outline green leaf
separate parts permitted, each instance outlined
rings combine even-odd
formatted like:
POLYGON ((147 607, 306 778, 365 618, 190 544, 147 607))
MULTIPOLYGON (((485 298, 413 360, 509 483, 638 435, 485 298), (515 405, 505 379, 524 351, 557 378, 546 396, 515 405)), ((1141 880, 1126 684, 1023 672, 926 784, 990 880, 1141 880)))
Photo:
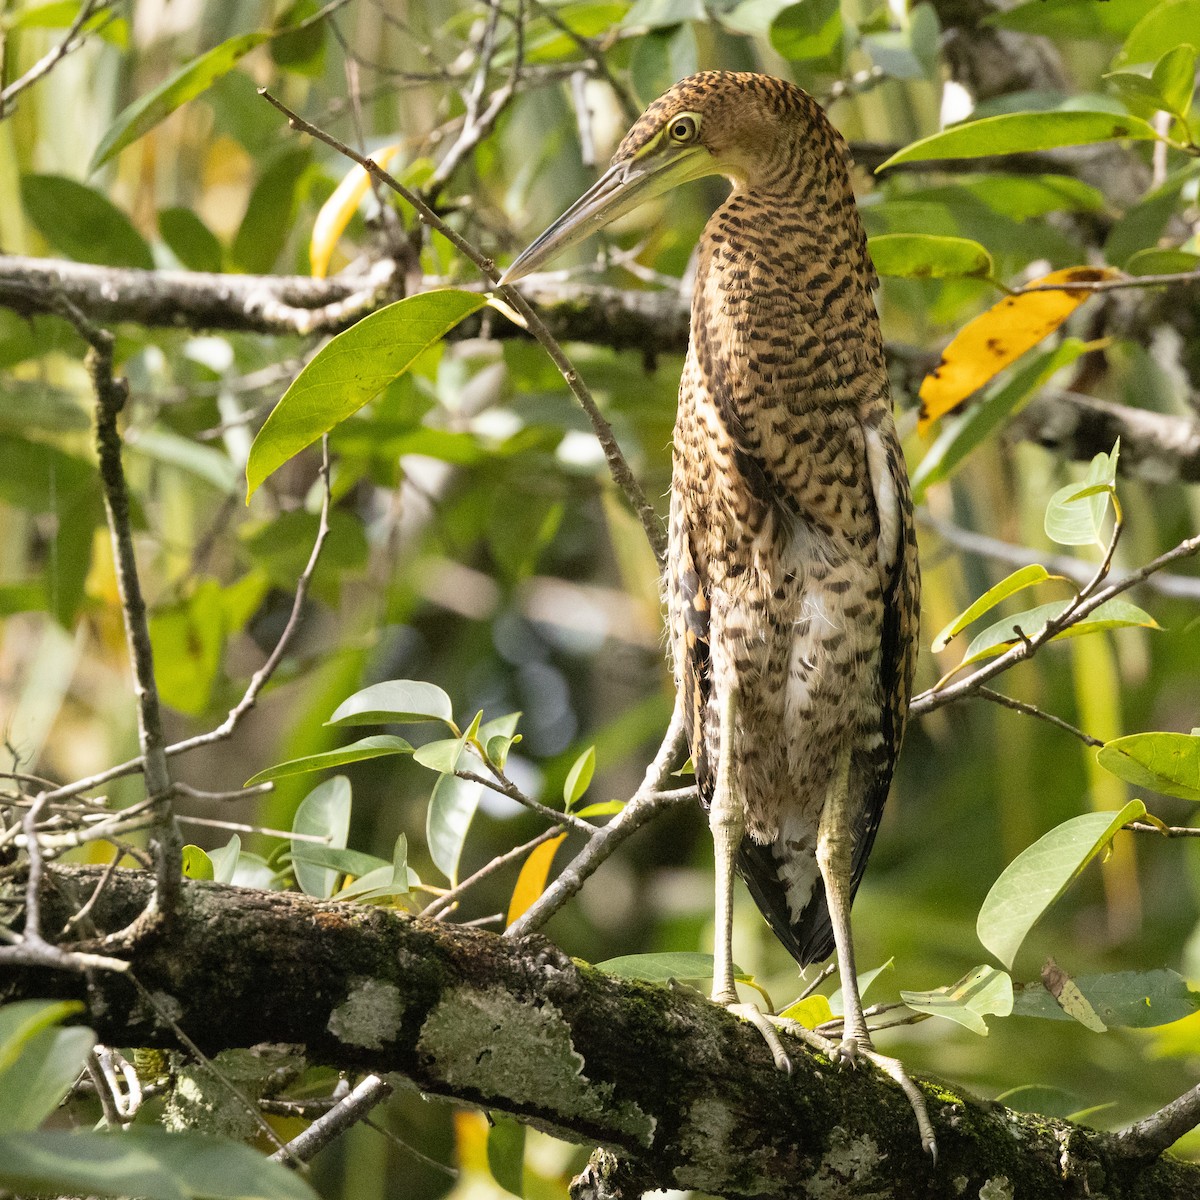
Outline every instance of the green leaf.
POLYGON ((958 158, 968 158, 1037 151, 1120 139, 1153 140, 1159 138, 1152 126, 1140 118, 1100 111, 1049 111, 1008 113, 965 123, 916 141, 895 154, 878 168, 879 172, 904 162, 958 158))
POLYGON ((231 261, 236 269, 250 274, 267 274, 272 271, 292 232, 300 202, 302 183, 312 160, 310 146, 288 148, 267 167, 252 190, 245 213, 234 238, 230 253, 231 261))
POLYGON ((131 451, 156 463, 171 466, 187 472, 225 494, 236 495, 238 481, 236 468, 225 453, 174 433, 164 428, 138 430, 136 438, 130 438, 129 447, 131 451))
POLYGON ((1119 40, 1127 36, 1145 12, 1147 0, 1062 0, 1028 0, 1007 11, 989 13, 984 19, 985 24, 1015 31, 1074 39, 1119 40))
POLYGON ((373 735, 361 739, 349 745, 277 764, 258 773, 249 779, 244 786, 248 787, 271 780, 338 767, 352 763, 390 755, 413 753, 413 748, 405 739, 392 735, 373 735))
POLYGON ((832 55, 842 42, 844 32, 839 0, 800 0, 781 11, 770 26, 770 44, 782 56, 792 61, 823 59, 832 55))
POLYGON ((458 878, 458 867, 466 836, 483 790, 482 785, 450 774, 443 774, 439 778, 431 797, 427 814, 427 845, 434 864, 454 885, 458 878))
MULTIPOLYGON (((0 1130, 17 1132, 35 1129, 54 1112, 79 1075, 96 1040, 94 1032, 84 1026, 63 1028, 42 1028, 25 1038, 17 1056, 3 1076, 4 1086, 0 1087, 0 1130)), ((0 1182, 4 1176, 0 1165, 0 1182)))
POLYGON ((914 1010, 951 1020, 982 1036, 988 1036, 988 1026, 983 1018, 987 1015, 1008 1016, 1013 1010, 1013 984, 1008 974, 988 965, 980 965, 955 984, 949 986, 922 992, 901 990, 901 1000, 914 1010))
POLYGON ((994 263, 988 250, 976 241, 961 237, 898 233, 879 235, 868 240, 868 249, 879 275, 926 279, 957 278, 990 278, 994 271, 994 263))
POLYGON ((156 677, 161 700, 179 711, 192 716, 199 716, 207 710, 220 669, 225 642, 224 616, 217 600, 221 590, 216 581, 209 579, 200 581, 192 595, 185 600, 157 610, 149 617, 149 630, 155 659, 156 677))
POLYGON ((1194 272, 1200 269, 1200 255, 1179 249, 1165 248, 1152 248, 1139 251, 1126 261, 1124 268, 1131 275, 1152 275, 1194 272))
MULTIPOLYGON (((1151 77, 1151 81, 1166 111, 1183 119, 1187 118, 1194 90, 1197 61, 1197 52, 1194 44, 1176 45, 1166 52, 1156 63, 1151 77)), ((1200 45, 1200 29, 1193 41, 1200 45)))
POLYGON ((519 1197, 524 1197, 525 1126, 511 1118, 493 1113, 487 1139, 487 1156, 489 1169, 496 1183, 506 1191, 519 1197))
MULTIPOLYGON (((66 29, 72 26, 80 11, 78 0, 47 0, 41 3, 34 2, 23 5, 18 13, 5 12, 0 18, 0 28, 7 29, 38 28, 51 28, 66 29)), ((127 49, 129 36, 128 22, 122 17, 113 17, 111 10, 100 10, 95 12, 81 25, 80 33, 96 32, 105 40, 123 50, 127 49)))
MULTIPOLYGON (((970 644, 960 666, 964 666, 1002 653, 1021 639, 1016 627, 1030 640, 1040 634, 1050 622, 1063 615, 1071 601, 1063 600, 1042 605, 997 622, 980 633, 970 644)), ((1135 627, 1158 629, 1157 622, 1140 608, 1118 597, 1101 605, 1086 616, 1055 634, 1051 640, 1061 640, 1116 628, 1135 627)))
POLYGON ((182 847, 182 871, 185 878, 196 880, 212 881, 215 877, 214 865, 208 855, 202 848, 189 844, 182 847))
POLYGON ((298 861, 335 871, 340 874, 362 877, 381 869, 391 869, 392 864, 376 856, 349 849, 297 841, 291 855, 293 863, 298 861))
POLYGON ((993 885, 984 901, 977 918, 977 933, 982 944, 1010 969, 1018 951, 1032 927, 1080 874, 1089 862, 1106 847, 1124 825, 1145 815, 1146 808, 1136 799, 1117 812, 1094 812, 1075 817, 1051 830, 1012 861, 993 885))
POLYGON ((627 801, 614 799, 612 800, 594 803, 576 811, 574 815, 582 819, 587 819, 598 816, 612 815, 621 811, 625 808, 627 801))
POLYGON ((440 688, 427 682, 410 680, 390 680, 369 686, 352 695, 339 706, 329 720, 328 724, 360 725, 388 723, 409 723, 439 720, 453 727, 451 698, 440 688))
POLYGON ((1192 801, 1200 801, 1200 736, 1170 732, 1148 732, 1124 736, 1108 742, 1097 751, 1097 760, 1102 767, 1130 784, 1192 801))
POLYGON ((276 21, 277 33, 271 44, 270 51, 273 62, 284 68, 312 78, 320 77, 324 70, 327 30, 325 21, 319 21, 300 29, 288 28, 301 24, 320 10, 319 0, 294 0, 276 21))
POLYGON ((419 355, 439 341, 447 332, 487 302, 482 294, 447 289, 414 295, 384 307, 331 339, 306 365, 272 411, 253 442, 247 466, 248 499, 274 470, 361 408, 410 368, 419 355))
POLYGON ((1134 64, 1155 63, 1184 40, 1182 32, 1200 30, 1200 0, 1167 0, 1151 7, 1133 29, 1113 61, 1114 70, 1134 64))
POLYGON ((1119 446, 1119 438, 1111 454, 1102 452, 1094 456, 1083 482, 1069 484, 1057 490, 1047 506, 1044 523, 1047 536, 1063 545, 1104 545, 1101 534, 1110 499, 1111 490, 1115 485, 1119 446))
POLYGON ((233 882, 241 852, 241 838, 234 832, 226 846, 213 850, 209 855, 213 871, 213 877, 216 882, 228 884, 233 882))
POLYGON ((1052 351, 1032 355, 1029 361, 1016 366, 1001 386, 990 389, 978 403, 971 404, 962 414, 944 420, 941 431, 913 474, 912 481, 914 500, 922 500, 928 487, 952 477, 962 461, 1012 415, 1023 407, 1038 389, 1059 370, 1073 362, 1088 350, 1088 343, 1076 338, 1066 338, 1052 351))
POLYGON ((20 177, 20 188, 23 207, 31 222, 54 248, 73 260, 104 266, 129 267, 152 270, 155 264, 150 248, 125 214, 100 192, 80 182, 63 176, 31 174, 20 177))
POLYGON ((461 737, 435 740, 417 748, 413 753, 414 761, 440 774, 452 773, 457 769, 460 758, 466 745, 466 734, 461 737))
POLYGON ((218 79, 229 72, 244 55, 270 38, 269 33, 258 31, 231 38, 190 62, 160 86, 134 101, 120 113, 104 135, 94 154, 88 169, 89 175, 126 147, 148 132, 183 104, 203 93, 218 79))
POLYGON ((1005 599, 1028 587, 1051 578, 1050 574, 1041 564, 1031 564, 1017 570, 983 594, 938 633, 931 645, 931 650, 936 653, 945 648, 952 639, 967 626, 1005 599))
MULTIPOLYGON (((1185 978, 1172 970, 1159 969, 1146 972, 1124 972, 1074 977, 1074 982, 1102 1022, 1109 1027, 1150 1028, 1174 1022, 1200 1010, 1200 994, 1190 989, 1185 978)), ((1013 1015, 1063 1021, 1071 1019, 1040 981, 1016 985, 1013 1015)))
MULTIPOLYGON (((659 983, 665 983, 671 980, 688 981, 710 979, 713 973, 713 957, 708 954, 685 952, 664 952, 621 956, 595 964, 598 969, 617 978, 640 980, 659 983)), ((735 974, 740 974, 739 970, 735 967, 735 974)))
POLYGON ((171 1133, 156 1127, 132 1126, 115 1133, 47 1131, 0 1136, 0 1185, 19 1192, 88 1195, 135 1196, 153 1200, 319 1200, 302 1176, 241 1143, 191 1132, 171 1133))
POLYGON ((222 248, 219 240, 196 214, 190 208, 172 207, 159 211, 157 219, 160 236, 174 255, 186 269, 199 272, 218 273, 223 269, 222 248))
POLYGON ((568 772, 563 788, 564 801, 568 810, 586 793, 594 774, 596 757, 594 744, 578 756, 568 772))
MULTIPOLYGON (((346 777, 338 775, 320 784, 301 801, 294 818, 292 828, 293 832, 327 839, 327 844, 335 848, 345 848, 349 830, 352 797, 350 781, 346 777)), ((329 898, 337 882, 337 871, 328 868, 311 866, 302 860, 303 852, 314 843, 293 840, 291 845, 294 873, 298 884, 302 891, 319 899, 329 898)))
POLYGON ((84 1005, 78 1001, 23 1000, 0 1006, 0 1088, 13 1085, 15 1081, 3 1082, 4 1076, 18 1059, 25 1046, 33 1036, 60 1023, 70 1017, 84 1011, 84 1005))

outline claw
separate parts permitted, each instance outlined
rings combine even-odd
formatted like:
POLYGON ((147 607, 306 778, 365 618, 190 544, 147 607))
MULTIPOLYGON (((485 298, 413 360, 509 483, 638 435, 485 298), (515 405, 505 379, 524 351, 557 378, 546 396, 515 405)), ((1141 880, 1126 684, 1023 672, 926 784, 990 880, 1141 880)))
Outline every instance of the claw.
POLYGON ((923 1150, 931 1155, 935 1167, 937 1160, 937 1148, 935 1135, 929 1115, 924 1095, 913 1081, 899 1060, 882 1055, 875 1051, 863 1049, 862 1053, 865 1057, 891 1078, 901 1087, 909 1101, 917 1122, 921 1143, 923 1150))
POLYGON ((790 1076, 792 1072, 792 1063, 784 1048, 771 1018, 764 1014, 755 1004, 735 1002, 722 1004, 731 1013, 754 1026, 758 1031, 770 1050, 777 1070, 784 1072, 790 1076))

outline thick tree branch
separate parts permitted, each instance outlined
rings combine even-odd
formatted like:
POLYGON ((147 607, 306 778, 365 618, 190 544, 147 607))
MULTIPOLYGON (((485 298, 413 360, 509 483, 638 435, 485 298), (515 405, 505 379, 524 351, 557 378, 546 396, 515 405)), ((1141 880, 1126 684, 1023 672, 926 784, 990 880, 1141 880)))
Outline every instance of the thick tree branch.
MULTIPOLYGON (((315 901, 297 895, 188 883, 181 917, 165 935, 134 950, 131 970, 204 1053, 265 1042, 299 1044, 314 1059, 340 1068, 405 1074, 423 1091, 502 1111, 577 1142, 599 1142, 621 1152, 627 1186, 691 1188, 728 1196, 789 1197, 800 1195, 955 1198, 967 1195, 1054 1197, 1193 1197, 1200 1186, 1200 1166, 1131 1154, 1117 1136, 1011 1111, 925 1085, 941 1151, 936 1167, 920 1151, 907 1102, 897 1087, 873 1071, 841 1072, 797 1045, 792 1077, 775 1072, 764 1043, 755 1031, 693 992, 617 980, 573 961, 542 938, 510 939, 361 906, 315 901)), ((107 1044, 171 1046, 174 1040, 123 975, 82 976, 20 968, 0 979, 0 1002, 35 997, 77 998, 87 1006, 86 1019, 107 1044)), ((71 916, 100 873, 94 868, 57 868, 43 893, 42 922, 50 936, 71 916)), ((119 871, 92 912, 101 931, 125 925, 144 905, 153 885, 145 874, 119 871)), ((0 899, 23 899, 21 886, 6 881, 0 899)))

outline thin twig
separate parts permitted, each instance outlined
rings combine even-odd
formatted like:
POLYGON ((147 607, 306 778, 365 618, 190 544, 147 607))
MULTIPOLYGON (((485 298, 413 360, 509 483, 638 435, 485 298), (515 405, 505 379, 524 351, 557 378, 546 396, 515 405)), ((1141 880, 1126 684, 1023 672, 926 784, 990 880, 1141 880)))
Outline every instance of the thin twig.
POLYGON ((110 0, 85 0, 61 41, 20 77, 0 91, 0 121, 8 116, 10 103, 16 96, 49 73, 61 60, 84 44, 85 38, 79 36, 83 26, 93 15, 108 7, 110 0))
POLYGON ((1135 832, 1156 834, 1168 838, 1181 838, 1200 837, 1200 828, 1190 827, 1169 826, 1145 821, 1132 821, 1122 828, 1135 832))
POLYGON ((480 784, 489 789, 497 791, 533 812, 558 825, 582 833, 588 837, 596 835, 596 827, 569 813, 559 811, 530 798, 495 764, 488 761, 487 765, 493 777, 488 778, 464 769, 455 771, 456 777, 480 784))
POLYGON ((1152 1157, 1163 1153, 1181 1137, 1200 1124, 1200 1084, 1151 1115, 1124 1130, 1118 1135, 1120 1144, 1132 1156, 1152 1157))
MULTIPOLYGON (((329 530, 330 491, 328 441, 326 436, 322 441, 322 464, 319 472, 322 485, 322 501, 318 529, 308 561, 297 582, 291 613, 275 646, 264 665, 252 676, 245 693, 220 726, 212 730, 166 747, 165 755, 172 756, 220 741, 231 736, 241 719, 254 707, 262 690, 270 680, 282 660, 301 621, 303 606, 329 530)), ((112 780, 139 771, 142 766, 142 759, 133 759, 86 778, 61 787, 48 794, 48 799, 57 800, 93 790, 112 780)))
POLYGON ((1115 279, 1084 280, 1051 284, 1033 284, 1009 290, 1011 296, 1050 291, 1062 291, 1105 292, 1122 289, 1151 287, 1178 284, 1200 283, 1200 270, 1134 276, 1123 275, 1115 279))
POLYGON ((305 120, 263 88, 258 92, 287 118, 292 128, 316 138, 357 163, 391 189, 413 207, 422 221, 440 233, 493 283, 505 300, 520 314, 529 331, 548 353, 575 398, 584 410, 602 447, 611 475, 636 513, 659 563, 664 562, 665 538, 661 522, 621 452, 611 427, 600 411, 593 397, 560 345, 520 291, 510 286, 499 287, 500 275, 493 261, 438 216, 420 196, 403 185, 371 159, 360 154, 343 142, 305 120))
POLYGON ((423 918, 436 919, 444 915, 457 901, 463 893, 507 864, 521 857, 552 838, 561 835, 554 829, 547 829, 534 838, 492 859, 473 874, 439 896, 417 915, 423 918))
POLYGON ((686 739, 681 705, 677 701, 668 730, 637 792, 611 822, 595 833, 580 853, 569 863, 556 880, 528 910, 505 931, 505 936, 519 937, 539 929, 581 889, 586 881, 623 841, 660 814, 682 803, 694 801, 697 793, 694 786, 667 791, 661 790, 670 779, 670 772, 682 751, 686 739))
POLYGON ((270 1156, 273 1161, 295 1164, 308 1163, 323 1149, 357 1122, 365 1118, 366 1114, 389 1096, 393 1090, 392 1085, 375 1075, 368 1075, 347 1096, 288 1143, 270 1156))
POLYGON ((981 685, 976 693, 979 697, 1021 713, 1044 721, 1070 734, 1091 747, 1100 747, 1105 744, 1103 740, 1096 738, 1066 721, 1033 705, 1015 699, 981 685))

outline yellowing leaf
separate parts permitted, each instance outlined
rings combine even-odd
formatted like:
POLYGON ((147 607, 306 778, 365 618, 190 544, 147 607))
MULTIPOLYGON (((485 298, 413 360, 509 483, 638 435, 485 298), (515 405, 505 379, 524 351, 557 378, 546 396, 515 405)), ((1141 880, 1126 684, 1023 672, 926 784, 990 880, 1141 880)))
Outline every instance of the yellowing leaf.
POLYGON ((512 895, 505 925, 510 926, 524 914, 540 897, 545 887, 551 865, 558 847, 566 838, 566 834, 560 834, 536 847, 531 851, 522 868, 512 895))
MULTIPOLYGON (((343 178, 329 198, 322 206, 315 219, 310 240, 309 255, 312 275, 317 278, 324 278, 337 243, 370 188, 370 174, 356 163, 343 178)), ((374 152, 370 157, 381 167, 386 168, 401 149, 401 144, 393 144, 374 152)))
POLYGON ((785 1008, 780 1015, 785 1018, 794 1020, 807 1029, 814 1030, 824 1023, 833 1019, 833 1014, 828 997, 818 993, 797 1001, 785 1008))
POLYGON ((1091 1004, 1075 982, 1052 958, 1048 958, 1041 972, 1042 983, 1046 990, 1055 1000, 1063 1011, 1091 1031, 1102 1033, 1107 1031, 1107 1026, 1100 1018, 1091 1004))
MULTIPOLYGON (((1085 290, 1051 290, 1026 292, 1007 297, 967 324, 948 345, 937 365, 921 384, 919 432, 926 432, 930 424, 972 395, 1001 371, 1060 326, 1092 294, 1085 290)), ((1030 287, 1069 283, 1090 283, 1117 277, 1119 273, 1111 268, 1079 267, 1056 271, 1031 282, 1030 287)))

